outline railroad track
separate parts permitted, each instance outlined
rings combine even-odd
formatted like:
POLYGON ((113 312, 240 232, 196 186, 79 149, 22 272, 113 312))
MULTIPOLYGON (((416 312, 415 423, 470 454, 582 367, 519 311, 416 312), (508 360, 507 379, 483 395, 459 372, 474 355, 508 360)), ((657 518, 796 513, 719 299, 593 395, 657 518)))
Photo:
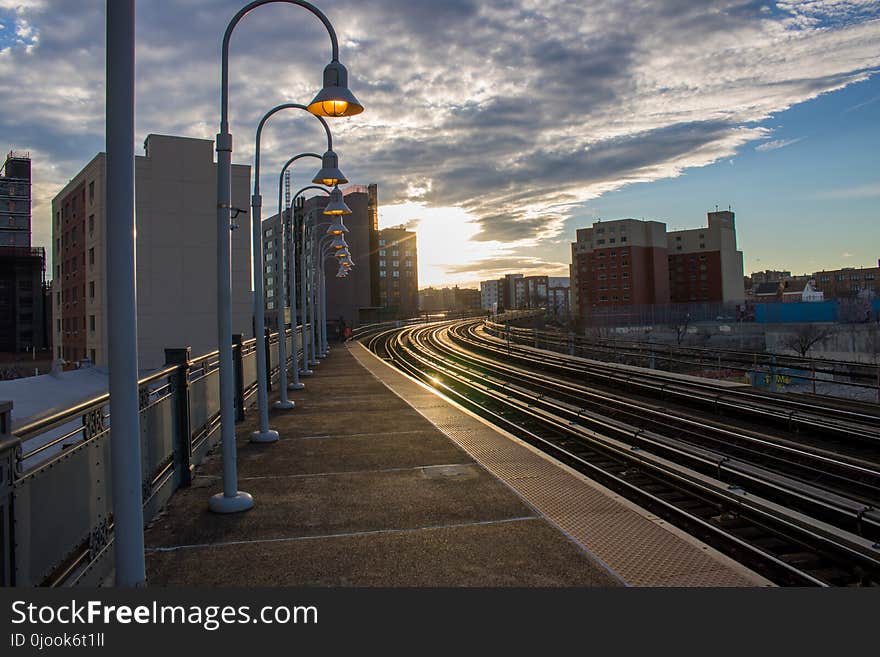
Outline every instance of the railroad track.
MULTIPOLYGON (((710 368, 720 360, 722 366, 744 372, 760 368, 765 369, 771 367, 782 369, 800 370, 833 377, 842 376, 847 378, 858 387, 874 388, 878 383, 878 365, 875 364, 803 357, 781 354, 758 354, 749 351, 673 345, 662 343, 623 339, 589 338, 550 331, 539 331, 540 342, 555 350, 567 351, 573 347, 578 354, 601 360, 642 364, 651 353, 658 362, 666 363, 668 367, 703 367, 710 368)), ((510 328, 518 339, 527 341, 534 338, 534 330, 515 327, 510 328)))
POLYGON ((880 475, 876 462, 850 455, 840 455, 814 447, 802 450, 791 440, 742 430, 728 424, 645 404, 524 366, 525 354, 496 353, 499 340, 479 334, 480 322, 457 322, 381 332, 363 339, 367 346, 412 376, 426 382, 485 417, 690 532, 780 584, 830 586, 880 585, 880 515, 873 506, 880 475))

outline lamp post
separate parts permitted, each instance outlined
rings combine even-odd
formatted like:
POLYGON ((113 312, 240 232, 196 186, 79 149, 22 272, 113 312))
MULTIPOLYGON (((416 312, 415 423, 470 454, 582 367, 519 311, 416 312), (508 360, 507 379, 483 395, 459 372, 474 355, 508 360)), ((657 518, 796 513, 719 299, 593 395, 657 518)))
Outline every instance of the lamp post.
MULTIPOLYGON (((300 245, 300 279, 302 314, 303 337, 303 370, 298 370, 298 354, 295 353, 294 365, 300 376, 311 376, 313 372, 309 365, 309 350, 310 346, 305 339, 305 332, 308 321, 307 313, 308 305, 306 274, 306 256, 305 251, 306 241, 307 223, 304 216, 300 245)), ((331 191, 316 185, 309 185, 299 189, 293 197, 294 200, 308 190, 313 189, 324 192, 329 195, 331 191)), ((291 273, 291 303, 292 313, 295 314, 296 303, 295 274, 291 273)), ((295 271, 293 267, 295 263, 295 256, 291 261, 291 272, 295 271)), ((292 228, 295 237, 295 223, 292 221, 292 228)), ((292 248, 295 255, 296 248, 294 244, 292 248)))
MULTIPOLYGON (((293 109, 308 111, 306 106, 294 103, 284 103, 268 111, 259 122, 256 133, 254 163, 254 181, 252 201, 252 254, 254 285, 253 304, 255 337, 259 339, 265 334, 265 302, 263 284, 262 213, 262 197, 260 193, 260 164, 262 131, 270 118, 283 110, 293 109)), ((261 443, 274 442, 279 439, 278 432, 269 428, 268 413, 268 376, 265 349, 257 349, 257 368, 259 427, 251 436, 250 441, 261 443)), ((332 148, 332 137, 326 121, 320 116, 314 115, 321 123, 327 135, 328 149, 322 158, 322 168, 316 175, 313 182, 321 182, 328 180, 333 184, 348 182, 338 167, 338 159, 332 148)), ((281 386, 280 401, 275 405, 279 408, 290 409, 294 406, 287 398, 286 363, 286 338, 283 319, 283 300, 282 302, 282 318, 279 345, 279 358, 281 365, 281 386)), ((283 244, 284 225, 283 218, 280 217, 282 238, 283 244)), ((281 269, 283 275, 284 259, 282 254, 281 269)), ((281 192, 279 187, 279 210, 281 192)))
POLYGON ((231 181, 232 137, 229 131, 228 109, 229 65, 229 49, 232 33, 242 18, 252 10, 266 4, 282 2, 303 7, 312 13, 323 23, 329 34, 332 48, 331 61, 324 69, 324 86, 309 106, 309 111, 320 116, 349 116, 363 112, 363 107, 347 89, 347 71, 338 59, 338 41, 333 26, 322 12, 312 5, 301 0, 256 0, 243 7, 229 22, 223 37, 221 53, 221 89, 220 128, 216 140, 217 162, 217 295, 221 436, 223 460, 223 491, 210 499, 209 506, 212 511, 222 513, 240 512, 252 508, 253 500, 249 494, 238 490, 235 435, 234 386, 234 374, 232 358, 231 279, 231 181))
MULTIPOLYGON (((325 268, 327 260, 332 259, 338 259, 338 252, 327 250, 322 253, 321 267, 318 270, 318 279, 319 309, 320 325, 322 329, 320 332, 320 347, 321 353, 324 358, 329 351, 329 346, 326 329, 327 319, 326 296, 326 275, 325 268)), ((341 265, 337 273, 337 277, 342 278, 346 277, 349 269, 341 265)))
MULTIPOLYGON (((330 199, 323 211, 323 215, 329 215, 335 218, 335 221, 321 223, 315 222, 312 246, 313 261, 318 261, 317 248, 317 229, 321 226, 328 226, 326 234, 341 239, 342 235, 348 230, 341 221, 342 215, 351 214, 351 209, 345 204, 342 192, 336 185, 330 193, 330 199)), ((303 262, 303 299, 308 301, 306 308, 309 312, 311 337, 310 346, 310 354, 305 360, 307 368, 318 364, 316 349, 316 329, 315 314, 317 301, 316 296, 316 287, 313 272, 307 277, 307 271, 303 262), (308 278, 311 295, 307 296, 306 284, 308 278)), ((306 230, 308 222, 304 218, 305 223, 302 237, 303 249, 304 255, 307 236, 306 230)), ((312 370, 307 370, 308 374, 303 375, 310 375, 312 370)))
POLYGON ((116 586, 142 586, 145 582, 140 431, 139 418, 134 192, 135 188, 134 147, 135 77, 135 0, 106 0, 106 171, 108 306, 108 331, 111 337, 108 350, 111 426, 110 430, 115 569, 116 586))
MULTIPOLYGON (((295 255, 295 229, 292 208, 282 209, 282 188, 285 173, 294 162, 304 157, 320 157, 313 153, 303 153, 292 157, 286 162, 279 175, 278 212, 281 225, 282 263, 281 270, 283 287, 285 272, 284 263, 287 263, 286 280, 289 291, 288 299, 291 313, 292 339, 291 343, 293 372, 291 382, 287 385, 286 346, 286 339, 280 340, 284 347, 279 353, 279 359, 282 364, 280 385, 282 390, 281 395, 281 402, 276 403, 276 407, 285 408, 283 402, 287 400, 286 390, 300 390, 305 387, 299 378, 299 350, 297 330, 297 301, 295 255), (290 253, 288 251, 286 236, 286 223, 282 214, 283 211, 290 212, 291 220, 290 253)), ((282 337, 286 336, 284 317, 284 302, 282 302, 280 327, 282 337)), ((316 185, 307 187, 330 192, 316 185)), ((288 409, 293 407, 292 401, 288 409)))
MULTIPOLYGON (((344 184, 347 180, 338 167, 338 158, 333 149, 332 135, 326 122, 322 117, 316 116, 321 122, 327 135, 327 149, 323 156, 312 153, 301 153, 290 158, 283 167, 279 175, 278 196, 278 214, 280 223, 281 259, 280 265, 281 279, 284 280, 286 265, 288 273, 294 272, 293 276, 287 276, 290 280, 290 301, 291 313, 295 320, 296 298, 295 271, 290 263, 294 260, 288 256, 286 245, 286 223, 282 214, 282 191, 284 174, 293 163, 304 157, 319 158, 322 162, 322 167, 311 182, 329 185, 344 184)), ((287 398, 287 390, 301 390, 304 386, 299 380, 299 367, 294 367, 293 382, 288 384, 287 368, 285 308, 285 299, 282 295, 280 313, 279 368, 280 400, 273 405, 278 409, 291 409, 295 404, 287 398)), ((294 362, 298 363, 298 350, 296 330, 296 321, 292 322, 292 347, 294 362)), ((292 106, 308 111, 306 107, 299 105, 292 106)), ((262 259, 262 248, 258 256, 262 259)), ((256 248, 254 258, 258 258, 256 248)))
MULTIPOLYGON (((315 333, 314 300, 309 293, 315 287, 310 275, 311 270, 307 265, 307 244, 311 244, 313 248, 309 250, 314 261, 316 257, 314 253, 314 244, 308 241, 308 234, 310 229, 316 230, 317 226, 310 226, 308 218, 304 216, 300 248, 301 255, 300 262, 301 288, 304 323, 308 318, 310 338, 308 345, 304 345, 304 369, 299 373, 303 376, 310 376, 314 373, 310 368, 317 364, 315 345, 315 333)), ((343 196, 337 186, 330 193, 330 200, 323 210, 322 214, 334 216, 336 220, 328 227, 328 232, 332 230, 334 235, 341 234, 349 230, 341 223, 341 216, 352 212, 345 203, 343 196)), ((309 187, 305 187, 295 195, 298 196, 309 187)))
POLYGON ((329 234, 320 240, 320 247, 327 247, 323 250, 319 249, 321 257, 316 264, 318 282, 316 292, 318 313, 318 357, 324 358, 328 355, 329 349, 326 327, 327 320, 326 303, 326 278, 324 268, 329 257, 337 258, 341 255, 349 255, 343 236, 329 234))

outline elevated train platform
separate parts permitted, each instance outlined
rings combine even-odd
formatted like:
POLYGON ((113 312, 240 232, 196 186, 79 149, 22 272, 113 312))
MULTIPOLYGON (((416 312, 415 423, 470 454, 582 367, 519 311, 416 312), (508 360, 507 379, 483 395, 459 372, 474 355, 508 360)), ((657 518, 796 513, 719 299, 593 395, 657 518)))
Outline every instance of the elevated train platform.
POLYGON ((243 514, 222 517, 208 512, 207 497, 221 489, 222 459, 218 448, 196 470, 193 486, 179 490, 146 530, 148 583, 153 586, 619 586, 770 586, 767 580, 474 415, 391 367, 358 343, 335 346, 303 390, 292 395, 297 407, 292 411, 272 411, 269 424, 281 433, 281 441, 267 446, 246 441, 258 419, 253 412, 239 426, 239 487, 255 496, 255 508, 243 514))

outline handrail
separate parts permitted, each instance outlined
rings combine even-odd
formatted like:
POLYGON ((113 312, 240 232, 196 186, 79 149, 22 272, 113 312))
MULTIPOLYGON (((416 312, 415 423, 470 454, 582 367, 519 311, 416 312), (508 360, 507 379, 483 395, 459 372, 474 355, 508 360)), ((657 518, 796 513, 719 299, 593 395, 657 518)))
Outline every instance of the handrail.
MULTIPOLYGON (((96 396, 19 427, 13 431, 11 439, 0 443, 0 450, 13 448, 34 435, 53 429, 96 407, 108 404, 110 400, 110 393, 103 393, 96 396)), ((162 368, 138 380, 138 386, 142 387, 176 372, 181 366, 171 365, 162 368)), ((218 356, 219 351, 215 350, 191 360, 189 365, 197 367, 218 356)), ((251 338, 242 342, 242 346, 248 347, 257 345, 256 338, 251 338)), ((278 332, 269 334, 277 339, 278 332)), ((302 325, 298 325, 297 329, 302 330, 302 325)))

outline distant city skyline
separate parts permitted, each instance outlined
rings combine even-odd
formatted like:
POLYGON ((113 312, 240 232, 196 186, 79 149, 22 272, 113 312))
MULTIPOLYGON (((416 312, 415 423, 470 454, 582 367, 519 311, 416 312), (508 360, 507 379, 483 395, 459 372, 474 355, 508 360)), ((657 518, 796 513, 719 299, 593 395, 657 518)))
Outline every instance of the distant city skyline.
MULTIPOLYGON (((457 0, 417 3, 328 0, 321 4, 341 35, 353 88, 367 112, 333 125, 342 170, 354 183, 378 183, 381 227, 404 223, 418 231, 420 285, 468 285, 509 272, 565 275, 575 230, 596 220, 632 217, 664 221, 671 230, 701 226, 708 210, 733 206, 746 271, 788 269, 795 273, 876 264, 880 242, 880 179, 875 154, 880 151, 880 9, 875 2, 858 0, 743 3, 732 0, 692 3, 659 0, 639 6, 619 0, 529 3, 457 0)), ((0 0, 0 136, 5 148, 31 151, 34 169, 34 244, 50 244, 50 200, 104 145, 104 94, 103 1, 82 1, 75 10, 60 0, 0 0)), ((240 0, 168 0, 138 4, 137 139, 153 133, 213 139, 216 132, 219 40, 226 22, 241 5, 240 0)), ((266 109, 288 98, 309 99, 321 81, 313 73, 326 63, 326 37, 316 21, 303 20, 297 31, 297 58, 291 57, 284 7, 270 7, 243 23, 232 44, 234 162, 250 163, 254 126, 266 109)), ((267 128, 264 143, 264 194, 277 185, 277 169, 293 152, 320 148, 322 135, 315 122, 284 118, 267 128)), ((295 170, 295 185, 311 172, 295 170)))

